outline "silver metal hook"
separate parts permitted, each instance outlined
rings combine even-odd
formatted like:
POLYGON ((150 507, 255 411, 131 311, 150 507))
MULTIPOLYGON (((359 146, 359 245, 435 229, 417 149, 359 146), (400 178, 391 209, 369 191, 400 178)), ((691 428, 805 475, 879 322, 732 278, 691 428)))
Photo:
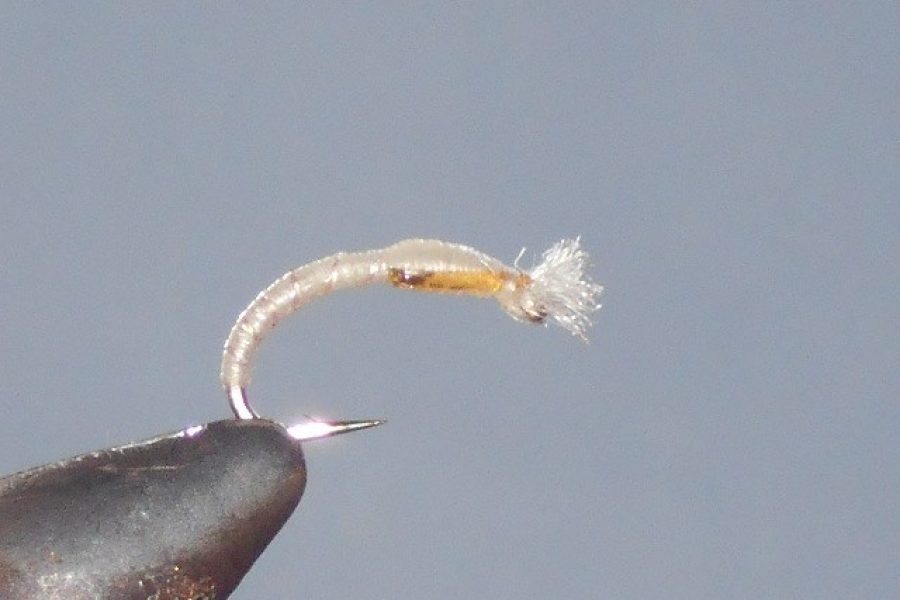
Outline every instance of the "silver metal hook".
MULTIPOLYGON (((333 421, 324 421, 316 419, 310 419, 309 421, 290 426, 286 428, 289 435, 299 441, 310 441, 374 427, 383 424, 387 420, 379 419, 347 420, 333 421)), ((246 391, 241 386, 230 386, 227 391, 228 401, 237 419, 257 419, 261 416, 253 410, 246 395, 246 391)))

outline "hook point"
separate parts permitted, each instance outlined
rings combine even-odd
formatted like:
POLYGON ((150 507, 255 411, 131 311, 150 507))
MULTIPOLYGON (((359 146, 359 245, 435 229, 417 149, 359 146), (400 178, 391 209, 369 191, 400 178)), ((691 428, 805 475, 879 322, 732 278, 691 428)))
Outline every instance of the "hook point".
POLYGON ((287 428, 287 431, 290 436, 299 441, 310 441, 341 434, 376 427, 387 422, 383 419, 369 419, 363 420, 323 421, 314 420, 303 423, 297 424, 287 428))

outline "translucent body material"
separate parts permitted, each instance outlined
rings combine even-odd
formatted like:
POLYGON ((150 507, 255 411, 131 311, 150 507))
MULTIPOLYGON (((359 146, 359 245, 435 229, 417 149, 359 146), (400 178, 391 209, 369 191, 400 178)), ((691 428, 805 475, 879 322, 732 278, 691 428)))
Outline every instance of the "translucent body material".
POLYGON ((310 263, 288 272, 262 291, 241 314, 232 329, 224 347, 220 376, 234 412, 240 419, 257 417, 246 397, 256 353, 265 335, 283 319, 313 300, 339 290, 381 283, 413 290, 495 297, 507 313, 517 320, 535 323, 551 320, 585 340, 585 330, 591 325, 589 315, 600 307, 598 300, 602 288, 583 275, 588 256, 580 247, 579 240, 563 240, 544 253, 541 263, 528 272, 509 266, 471 247, 435 240, 409 239, 382 249, 351 253, 339 253, 310 263))

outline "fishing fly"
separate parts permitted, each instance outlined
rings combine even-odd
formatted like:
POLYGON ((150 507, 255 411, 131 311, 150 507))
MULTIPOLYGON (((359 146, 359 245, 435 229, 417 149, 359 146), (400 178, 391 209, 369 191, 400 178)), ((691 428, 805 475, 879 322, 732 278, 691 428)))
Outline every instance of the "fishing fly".
MULTIPOLYGON (((336 291, 380 283, 403 289, 494 298, 508 315, 519 321, 536 324, 555 323, 586 342, 586 330, 592 325, 591 314, 600 308, 599 299, 603 289, 585 273, 590 255, 580 247, 580 238, 562 240, 544 252, 539 262, 527 271, 518 267, 524 249, 511 267, 497 259, 468 246, 436 240, 412 239, 401 241, 385 248, 360 252, 341 252, 306 264, 286 273, 263 290, 238 317, 224 345, 220 377, 233 413, 240 419, 260 418, 247 397, 256 355, 265 336, 282 320, 312 301, 336 291)), ((289 428, 289 433, 298 439, 309 439, 375 425, 381 421, 353 421, 326 423, 315 421, 289 428)))

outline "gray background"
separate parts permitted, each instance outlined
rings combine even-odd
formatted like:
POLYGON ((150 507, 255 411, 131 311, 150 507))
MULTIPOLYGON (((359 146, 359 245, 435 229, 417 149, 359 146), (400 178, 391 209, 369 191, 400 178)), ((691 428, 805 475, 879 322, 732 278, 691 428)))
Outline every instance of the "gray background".
POLYGON ((340 249, 365 249, 420 235, 464 242, 511 261, 523 244, 538 252, 562 236, 581 234, 607 291, 588 347, 564 333, 516 324, 489 302, 375 289, 330 297, 286 323, 264 346, 253 392, 262 411, 292 423, 307 413, 325 417, 388 417, 389 426, 308 447, 309 485, 302 505, 234 597, 239 598, 893 598, 900 594, 900 455, 898 249, 900 169, 900 11, 895 4, 716 3, 703 7, 471 3, 312 8, 283 5, 2 3, 0 10, 0 473, 230 415, 216 381, 220 348, 233 319, 260 288, 289 268, 340 249))

